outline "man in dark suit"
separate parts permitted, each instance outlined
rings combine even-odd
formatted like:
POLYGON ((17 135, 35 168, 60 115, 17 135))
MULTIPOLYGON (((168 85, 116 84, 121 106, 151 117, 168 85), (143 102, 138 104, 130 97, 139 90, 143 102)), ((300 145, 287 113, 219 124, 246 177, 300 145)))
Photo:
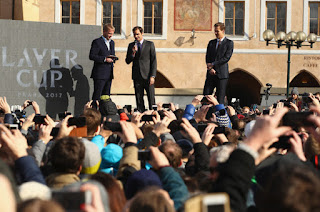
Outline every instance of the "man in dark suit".
POLYGON ((111 84, 113 77, 113 65, 114 61, 112 56, 116 55, 115 54, 115 45, 113 40, 111 40, 115 30, 111 24, 106 24, 103 28, 103 35, 99 38, 93 40, 90 51, 89 58, 94 61, 94 65, 92 70, 91 77, 94 81, 94 91, 92 96, 92 100, 99 100, 101 95, 110 95, 111 84))
POLYGON ((217 99, 220 104, 224 104, 224 98, 226 94, 226 90, 229 76, 228 66, 228 62, 232 56, 233 50, 233 41, 232 41, 225 37, 225 24, 219 22, 214 25, 215 30, 215 34, 217 39, 212 40, 208 43, 206 55, 207 72, 206 79, 203 91, 203 95, 211 95, 216 87, 216 93, 217 99))
POLYGON ((154 86, 157 68, 156 53, 154 43, 143 39, 143 30, 141 27, 137 26, 132 29, 134 35, 135 41, 129 44, 126 57, 126 63, 129 64, 133 61, 132 70, 132 78, 134 82, 135 94, 136 98, 137 108, 142 113, 145 109, 143 97, 144 95, 144 90, 146 90, 149 105, 149 109, 152 109, 152 107, 155 103, 155 95, 154 86))

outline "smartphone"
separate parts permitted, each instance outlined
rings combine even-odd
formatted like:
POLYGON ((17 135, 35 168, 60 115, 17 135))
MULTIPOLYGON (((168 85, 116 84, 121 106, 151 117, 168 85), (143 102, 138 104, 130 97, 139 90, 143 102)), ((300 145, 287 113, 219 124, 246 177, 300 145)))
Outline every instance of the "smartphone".
POLYGON ((144 115, 141 117, 141 121, 153 121, 152 117, 157 117, 154 115, 144 115))
POLYGON ((68 126, 72 126, 83 127, 86 125, 86 117, 72 117, 68 119, 68 126))
POLYGON ((170 108, 170 103, 165 103, 161 106, 164 108, 170 108))
POLYGON ((28 101, 27 107, 33 104, 31 103, 34 101, 28 101))
POLYGON ((230 212, 230 204, 229 197, 227 194, 223 193, 216 193, 214 194, 209 194, 203 197, 202 202, 202 211, 205 212, 230 212))
POLYGON ((213 117, 212 114, 213 113, 215 112, 215 108, 214 107, 210 107, 207 113, 205 118, 208 120, 213 117))
POLYGON ((312 102, 312 100, 310 96, 308 95, 303 95, 302 98, 302 102, 307 104, 312 102))
POLYGON ((283 116, 282 121, 282 125, 287 126, 295 127, 308 126, 314 126, 314 124, 306 119, 308 118, 308 117, 314 113, 310 111, 306 112, 292 112, 290 111, 283 116))
POLYGON ((145 161, 149 161, 151 158, 151 154, 150 150, 138 150, 138 160, 145 161))
POLYGON ((130 113, 132 112, 132 105, 125 105, 124 108, 126 108, 129 114, 130 113))
POLYGON ((269 115, 270 111, 269 109, 264 109, 263 111, 263 115, 269 115))
POLYGON ((105 130, 111 130, 113 132, 122 132, 122 130, 121 126, 119 122, 106 122, 108 121, 104 122, 103 127, 105 130))
POLYGON ((206 130, 207 124, 198 124, 198 132, 200 133, 204 132, 205 128, 206 130))
POLYGON ((278 141, 273 143, 270 147, 269 145, 269 150, 270 148, 283 149, 290 149, 291 147, 291 142, 290 144, 289 139, 293 136, 280 136, 278 139, 278 141))
POLYGON ((277 107, 277 103, 274 103, 273 106, 273 108, 276 108, 277 107))
POLYGON ((71 115, 73 114, 70 112, 61 112, 63 113, 58 113, 59 120, 63 120, 66 116, 71 115))
POLYGON ((219 116, 224 116, 226 114, 226 110, 224 109, 222 109, 218 111, 219 116))
POLYGON ((60 128, 56 127, 52 128, 52 130, 50 134, 51 136, 56 137, 58 135, 59 131, 60 128))
POLYGON ((91 204, 92 200, 92 195, 90 191, 52 191, 52 199, 61 204, 62 207, 67 211, 82 211, 85 205, 87 204, 91 204))
POLYGON ((201 101, 201 104, 208 104, 209 103, 208 99, 204 96, 201 101))
POLYGON ((288 101, 284 102, 284 107, 286 107, 290 108, 291 106, 290 107, 290 102, 286 102, 288 101))
POLYGON ((18 124, 5 124, 6 127, 10 130, 15 129, 19 129, 18 124))
POLYGON ((157 105, 152 105, 152 109, 155 111, 157 111, 157 105))
POLYGON ((33 122, 35 122, 35 124, 44 124, 45 122, 45 117, 47 116, 37 115, 35 117, 34 115, 33 122))
POLYGON ((213 132, 213 134, 220 134, 225 133, 225 127, 223 126, 218 126, 217 128, 216 126, 213 132))

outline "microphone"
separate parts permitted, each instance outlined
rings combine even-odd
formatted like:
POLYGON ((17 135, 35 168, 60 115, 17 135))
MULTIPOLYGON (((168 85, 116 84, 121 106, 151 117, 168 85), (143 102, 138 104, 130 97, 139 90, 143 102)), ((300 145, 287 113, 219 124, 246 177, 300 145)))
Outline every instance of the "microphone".
POLYGON ((265 85, 268 86, 272 87, 272 84, 268 83, 265 85))
POLYGON ((138 50, 138 42, 139 41, 135 40, 134 41, 133 54, 135 54, 138 50))

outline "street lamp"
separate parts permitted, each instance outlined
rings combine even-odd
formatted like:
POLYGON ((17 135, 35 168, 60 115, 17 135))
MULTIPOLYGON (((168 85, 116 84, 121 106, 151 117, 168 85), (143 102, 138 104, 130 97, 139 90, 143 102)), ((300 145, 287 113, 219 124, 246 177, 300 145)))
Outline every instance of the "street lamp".
POLYGON ((268 29, 263 32, 263 38, 266 42, 267 47, 270 44, 277 45, 279 49, 281 46, 285 46, 288 50, 287 71, 287 87, 286 96, 288 99, 289 95, 289 89, 290 71, 290 67, 291 59, 290 61, 291 53, 291 47, 296 45, 297 49, 298 49, 303 46, 309 46, 313 49, 313 43, 315 43, 317 39, 317 37, 314 33, 310 33, 307 38, 305 33, 302 31, 297 32, 297 33, 292 31, 288 33, 287 34, 283 32, 278 32, 275 36, 273 31, 269 29, 268 29), (308 45, 303 45, 302 43, 306 40, 306 38, 309 43, 308 45), (275 42, 271 42, 274 38, 275 42))

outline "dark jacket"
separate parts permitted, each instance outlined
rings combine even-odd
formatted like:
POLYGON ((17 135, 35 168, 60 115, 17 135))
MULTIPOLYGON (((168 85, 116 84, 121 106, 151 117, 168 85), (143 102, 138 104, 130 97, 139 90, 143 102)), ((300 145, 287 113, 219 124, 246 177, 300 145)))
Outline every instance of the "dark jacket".
POLYGON ((156 77, 157 66, 156 53, 154 44, 152 41, 144 40, 141 48, 141 52, 137 51, 135 57, 133 57, 132 52, 133 54, 132 50, 135 44, 135 42, 130 43, 128 47, 127 52, 126 58, 125 60, 127 64, 129 64, 133 61, 132 70, 132 79, 135 80, 143 79, 148 81, 150 77, 156 77))
POLYGON ((229 194, 230 200, 231 209, 236 212, 242 212, 246 211, 246 199, 249 189, 251 185, 251 180, 254 175, 255 167, 255 162, 253 157, 248 153, 240 149, 236 149, 236 150, 232 152, 229 158, 226 163, 222 164, 218 167, 219 176, 216 182, 213 186, 212 192, 225 192, 229 194))
POLYGON ((194 147, 194 160, 190 159, 192 158, 189 159, 187 164, 186 165, 185 170, 188 175, 193 176, 197 174, 198 172, 203 171, 209 171, 210 155, 207 147, 203 142, 194 144, 193 149, 194 147))
POLYGON ((109 51, 102 37, 96 39, 92 41, 89 57, 89 59, 94 61, 94 64, 91 75, 90 77, 94 79, 113 79, 113 63, 110 63, 104 62, 106 57, 110 55, 115 55, 115 51, 114 49, 115 45, 113 40, 110 41, 110 49, 109 51))
POLYGON ((35 181, 46 185, 46 183, 41 172, 39 168, 32 157, 30 156, 26 156, 20 158, 15 161, 15 168, 17 172, 20 179, 21 183, 32 181, 35 181))
POLYGON ((213 67, 219 79, 222 79, 229 78, 228 66, 228 62, 230 59, 233 53, 233 49, 234 45, 232 41, 225 37, 218 48, 216 48, 217 43, 217 39, 216 39, 209 41, 207 48, 206 57, 206 63, 213 63, 214 67, 213 67))

